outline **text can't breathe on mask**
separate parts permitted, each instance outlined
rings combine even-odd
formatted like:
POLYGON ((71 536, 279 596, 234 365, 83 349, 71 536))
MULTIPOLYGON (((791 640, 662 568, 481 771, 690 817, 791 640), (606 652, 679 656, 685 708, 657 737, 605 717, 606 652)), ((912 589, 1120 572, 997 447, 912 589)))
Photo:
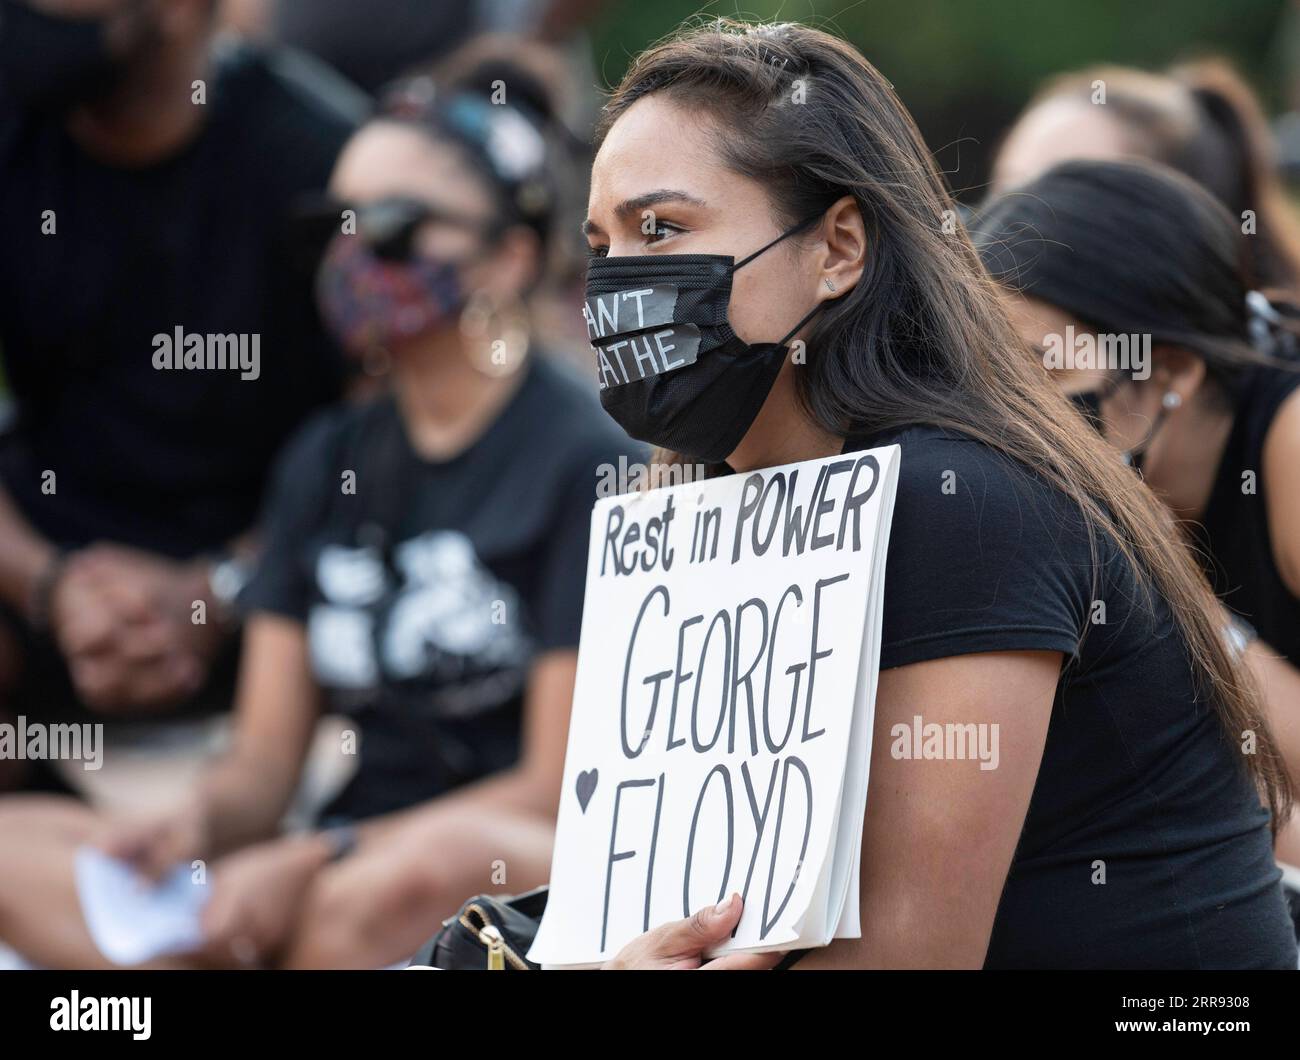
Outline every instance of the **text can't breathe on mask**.
POLYGON ((727 320, 733 273, 779 242, 814 223, 816 217, 801 222, 738 263, 731 256, 700 254, 592 257, 588 268, 584 316, 595 355, 602 406, 631 437, 706 462, 722 462, 738 447, 770 392, 787 354, 787 343, 824 304, 820 302, 777 343, 747 344, 736 335, 727 320))

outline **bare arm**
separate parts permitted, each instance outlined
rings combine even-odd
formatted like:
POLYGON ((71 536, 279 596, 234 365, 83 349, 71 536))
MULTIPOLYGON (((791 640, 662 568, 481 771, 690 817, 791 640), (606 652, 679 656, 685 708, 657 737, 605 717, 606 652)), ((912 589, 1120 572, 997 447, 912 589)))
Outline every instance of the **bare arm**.
POLYGON ((255 614, 246 625, 237 692, 232 746, 211 768, 200 783, 199 797, 206 816, 213 853, 218 853, 273 834, 294 793, 319 710, 319 691, 310 671, 305 630, 294 620, 267 614, 255 614))
POLYGON ((37 580, 57 555, 55 547, 39 535, 16 508, 5 490, 0 487, 0 597, 25 616, 28 612, 33 588, 37 580))
POLYGON ((1292 595, 1300 598, 1300 462, 1295 458, 1300 452, 1300 389, 1283 403, 1269 430, 1264 443, 1262 477, 1267 486, 1266 498, 1268 523, 1273 546, 1274 558, 1286 587, 1292 595))
POLYGON ((795 969, 982 967, 994 918, 1036 781, 1061 664, 1059 652, 1001 652, 945 658, 881 672, 861 864, 861 940, 839 940, 800 959, 795 969), (999 753, 997 768, 981 771, 979 762, 898 760, 891 755, 893 725, 908 724, 919 713, 926 722, 998 725, 999 753))
MULTIPOLYGON (((1262 691, 1269 723, 1294 786, 1300 792, 1300 672, 1271 648, 1259 641, 1252 641, 1246 651, 1245 658, 1262 691)), ((1280 829, 1276 838, 1275 850, 1278 860, 1300 867, 1300 813, 1293 813, 1291 820, 1280 829)))

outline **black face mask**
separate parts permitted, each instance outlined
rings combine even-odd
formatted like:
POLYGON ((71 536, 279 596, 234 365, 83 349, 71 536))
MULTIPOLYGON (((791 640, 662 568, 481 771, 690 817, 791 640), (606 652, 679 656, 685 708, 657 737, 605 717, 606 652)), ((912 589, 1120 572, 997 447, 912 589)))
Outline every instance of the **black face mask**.
POLYGON ((65 111, 79 103, 105 94, 112 89, 123 71, 123 66, 109 53, 106 35, 106 18, 78 19, 60 17, 36 10, 20 0, 0 0, 0 77, 11 94, 22 104, 32 109, 58 113, 65 111))
POLYGON ((738 263, 730 256, 697 254, 597 257, 589 262, 584 313, 596 358, 602 406, 631 437, 706 462, 722 462, 737 448, 765 401, 788 353, 785 345, 822 306, 820 302, 777 343, 748 344, 736 336, 727 320, 733 273, 781 241, 815 223, 815 217, 800 223, 738 263))

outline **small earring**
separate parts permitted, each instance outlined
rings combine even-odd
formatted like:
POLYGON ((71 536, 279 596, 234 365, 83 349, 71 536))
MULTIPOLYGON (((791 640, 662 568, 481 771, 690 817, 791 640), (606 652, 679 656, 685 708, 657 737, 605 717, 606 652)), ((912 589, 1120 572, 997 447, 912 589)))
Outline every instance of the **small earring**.
POLYGON ((826 286, 829 291, 834 292, 836 289, 834 285, 829 277, 823 279, 826 286))
POLYGON ((1168 410, 1172 410, 1181 406, 1182 402, 1182 398, 1179 393, 1172 391, 1167 391, 1162 398, 1162 406, 1168 410))

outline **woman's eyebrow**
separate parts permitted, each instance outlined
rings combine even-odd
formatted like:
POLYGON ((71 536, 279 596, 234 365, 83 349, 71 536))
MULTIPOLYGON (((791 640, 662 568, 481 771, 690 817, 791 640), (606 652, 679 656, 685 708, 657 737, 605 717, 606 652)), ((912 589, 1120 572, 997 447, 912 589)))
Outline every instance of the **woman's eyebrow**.
MULTIPOLYGON (((705 201, 682 191, 670 189, 658 189, 624 201, 614 208, 614 213, 621 219, 634 215, 638 215, 647 208, 672 202, 701 207, 708 206, 705 201)), ((581 228, 584 235, 601 235, 605 233, 600 225, 588 218, 582 222, 581 228)))
POLYGON ((683 191, 668 189, 658 189, 624 201, 615 208, 614 212, 620 218, 639 213, 647 208, 669 202, 674 202, 704 207, 707 203, 683 191))

